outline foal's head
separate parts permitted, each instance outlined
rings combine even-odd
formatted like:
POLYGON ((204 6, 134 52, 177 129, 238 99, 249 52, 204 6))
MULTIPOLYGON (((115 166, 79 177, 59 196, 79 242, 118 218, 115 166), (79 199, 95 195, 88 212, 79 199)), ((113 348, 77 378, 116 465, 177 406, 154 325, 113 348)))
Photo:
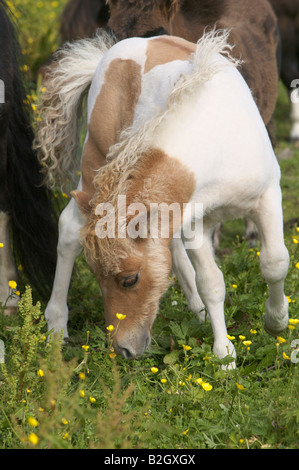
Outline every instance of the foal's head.
POLYGON ((149 238, 145 239, 111 239, 95 241, 94 236, 87 233, 85 239, 85 246, 86 258, 91 270, 97 279, 101 289, 104 303, 104 312, 106 324, 114 326, 113 341, 115 350, 127 358, 133 358, 143 353, 150 343, 151 337, 150 333, 159 307, 159 302, 168 286, 169 273, 171 268, 171 256, 166 240, 149 238), (116 315, 118 312, 126 316, 124 320, 119 321, 116 315))
POLYGON ((180 0, 107 0, 110 10, 110 18, 108 25, 114 32, 120 40, 129 37, 147 37, 169 33, 169 22, 179 6, 180 0))

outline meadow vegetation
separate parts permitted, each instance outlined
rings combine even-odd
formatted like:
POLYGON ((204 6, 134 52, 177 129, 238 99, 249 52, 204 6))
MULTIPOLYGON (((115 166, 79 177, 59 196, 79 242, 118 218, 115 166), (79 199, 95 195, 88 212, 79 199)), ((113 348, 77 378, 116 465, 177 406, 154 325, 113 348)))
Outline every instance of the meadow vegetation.
MULTIPOLYGON (((188 309, 186 300, 175 278, 170 281, 170 287, 162 299, 160 311, 154 326, 151 349, 138 360, 126 360, 111 351, 112 328, 107 329, 103 319, 103 304, 99 289, 82 256, 76 262, 69 294, 69 340, 64 346, 59 339, 48 339, 46 324, 43 315, 45 305, 25 282, 17 285, 22 297, 16 317, 6 317, 0 314, 0 337, 5 347, 5 360, 0 366, 0 449, 33 448, 41 449, 134 448, 161 449, 245 448, 299 448, 299 364, 299 354, 292 347, 299 336, 299 145, 288 143, 289 127, 289 107, 287 93, 281 84, 275 119, 277 142, 276 152, 281 165, 286 244, 289 250, 291 261, 285 289, 288 296, 291 320, 287 329, 280 337, 271 337, 263 329, 264 305, 267 295, 267 287, 260 273, 259 260, 259 243, 251 248, 243 238, 244 222, 240 220, 225 224, 217 260, 224 274, 227 292, 225 306, 228 331, 237 351, 237 368, 227 372, 220 367, 231 359, 220 360, 212 354, 213 336, 209 320, 201 325, 188 309)), ((59 44, 58 28, 60 12, 65 1, 16 1, 10 2, 20 24, 20 35, 26 65, 23 71, 32 82, 31 100, 34 118, 38 119, 37 100, 39 87, 34 81, 39 66, 59 44)), ((67 203, 67 196, 56 191, 55 195, 62 206, 67 203)), ((119 322, 127 319, 119 316, 119 322)))

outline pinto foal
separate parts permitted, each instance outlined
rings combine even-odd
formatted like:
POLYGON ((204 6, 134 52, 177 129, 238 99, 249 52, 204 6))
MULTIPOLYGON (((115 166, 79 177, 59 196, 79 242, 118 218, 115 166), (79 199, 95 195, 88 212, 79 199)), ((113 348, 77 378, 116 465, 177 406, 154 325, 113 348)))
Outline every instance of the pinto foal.
POLYGON ((266 303, 265 329, 276 336, 288 325, 288 303, 284 293, 284 280, 288 271, 289 257, 284 242, 279 168, 265 126, 249 89, 237 68, 238 64, 231 57, 227 31, 204 34, 196 46, 180 38, 164 36, 147 39, 135 38, 125 40, 105 49, 102 38, 70 45, 59 56, 46 92, 44 114, 36 144, 44 161, 51 155, 58 176, 74 162, 69 147, 76 137, 77 127, 68 117, 74 115, 79 98, 92 81, 88 96, 88 130, 82 154, 82 176, 77 190, 72 192, 72 199, 60 217, 57 270, 52 295, 46 310, 49 328, 67 337, 67 294, 74 261, 84 244, 86 258, 101 287, 107 324, 116 324, 115 312, 126 314, 126 320, 120 324, 114 337, 114 348, 129 359, 138 356, 150 345, 150 332, 159 307, 159 302, 168 285, 169 273, 172 266, 187 297, 191 309, 204 321, 203 307, 207 309, 214 333, 214 353, 222 358, 228 354, 235 356, 234 345, 228 340, 224 314, 225 287, 223 276, 214 259, 211 234, 215 225, 220 221, 246 215, 257 224, 262 247, 260 255, 261 271, 269 286, 269 298, 266 303), (156 237, 148 236, 148 222, 151 204, 178 204, 182 210, 181 217, 174 217, 168 236, 163 236, 159 222, 156 237), (145 236, 130 237, 126 232, 135 214, 128 214, 118 226, 119 198, 126 196, 126 208, 132 203, 141 204, 147 209, 135 219, 136 227, 145 224, 145 236), (104 212, 100 213, 99 205, 107 203, 114 209, 115 232, 103 238, 98 235, 97 226, 104 212), (198 221, 202 222, 201 243, 195 248, 186 248, 183 228, 198 221), (184 210, 187 203, 197 205, 195 211, 184 210), (93 70, 91 59, 98 57, 98 65, 93 70))

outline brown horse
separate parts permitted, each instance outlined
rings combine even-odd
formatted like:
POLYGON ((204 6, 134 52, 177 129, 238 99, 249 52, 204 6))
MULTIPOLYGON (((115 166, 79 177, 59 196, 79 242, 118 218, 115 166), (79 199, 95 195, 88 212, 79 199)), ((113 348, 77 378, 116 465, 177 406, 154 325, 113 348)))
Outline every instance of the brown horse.
POLYGON ((270 0, 278 19, 278 24, 281 37, 281 47, 282 51, 281 56, 281 71, 280 75, 283 83, 290 94, 291 108, 291 116, 292 126, 290 134, 290 140, 299 140, 299 96, 297 91, 299 75, 299 0, 270 0))
POLYGON ((240 58, 244 61, 240 70, 252 92, 266 126, 270 123, 275 108, 277 97, 278 81, 277 52, 279 36, 276 17, 268 0, 213 0, 174 0, 170 1, 162 0, 106 0, 110 8, 110 18, 108 25, 120 40, 129 37, 146 37, 166 33, 184 38, 195 43, 203 34, 207 26, 231 29, 229 41, 234 47, 233 54, 235 58, 240 58))

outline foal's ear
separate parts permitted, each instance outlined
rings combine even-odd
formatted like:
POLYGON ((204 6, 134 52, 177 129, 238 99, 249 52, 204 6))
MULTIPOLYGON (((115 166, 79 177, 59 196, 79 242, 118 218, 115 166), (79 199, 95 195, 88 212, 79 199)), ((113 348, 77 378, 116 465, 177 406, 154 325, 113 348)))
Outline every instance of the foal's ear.
POLYGON ((83 191, 75 190, 70 193, 70 194, 75 200, 79 208, 83 214, 87 215, 89 214, 91 210, 90 203, 91 198, 89 194, 83 191))

